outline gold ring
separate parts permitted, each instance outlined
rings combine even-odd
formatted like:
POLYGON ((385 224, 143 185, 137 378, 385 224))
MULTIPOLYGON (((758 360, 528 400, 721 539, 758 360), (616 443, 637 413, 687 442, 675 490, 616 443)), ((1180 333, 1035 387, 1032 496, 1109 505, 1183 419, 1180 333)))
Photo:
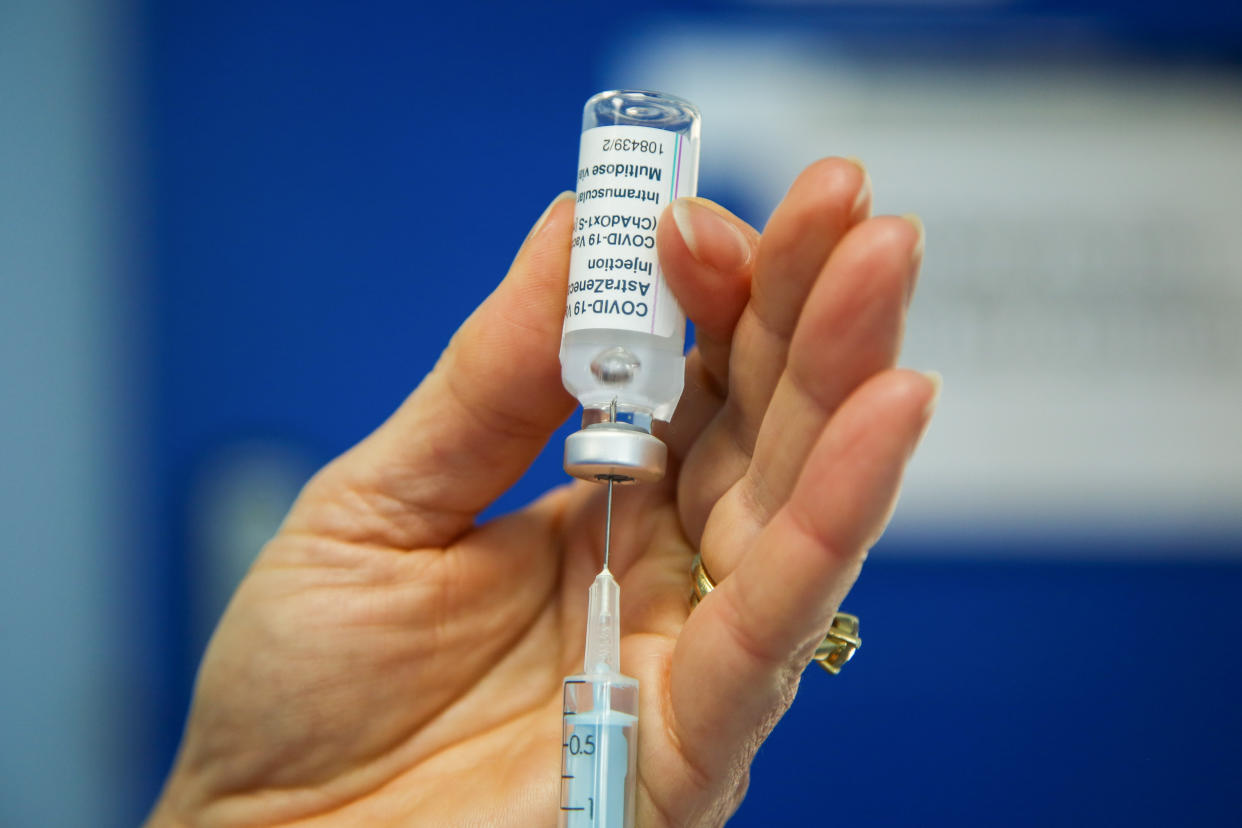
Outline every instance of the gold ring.
MULTIPOLYGON (((858 617, 850 614, 837 612, 834 616, 830 629, 823 640, 818 646, 813 657, 814 661, 831 674, 836 675, 861 646, 858 617)), ((695 554, 691 570, 692 592, 690 599, 692 608, 717 586, 704 566, 701 554, 695 554)))

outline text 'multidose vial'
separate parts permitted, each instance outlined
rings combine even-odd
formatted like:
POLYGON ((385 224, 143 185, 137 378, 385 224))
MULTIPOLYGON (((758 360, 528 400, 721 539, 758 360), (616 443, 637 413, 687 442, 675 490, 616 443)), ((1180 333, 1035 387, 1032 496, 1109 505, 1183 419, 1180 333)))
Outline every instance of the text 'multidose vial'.
POLYGON ((667 454, 664 444, 650 433, 653 420, 670 420, 683 389, 685 317, 662 275, 656 251, 656 224, 662 212, 677 197, 697 195, 700 116, 694 105, 672 96, 643 91, 606 91, 591 98, 585 106, 580 148, 568 292, 560 356, 564 385, 583 405, 582 429, 566 439, 565 468, 570 474, 588 479, 626 482, 659 480, 664 474, 667 454))

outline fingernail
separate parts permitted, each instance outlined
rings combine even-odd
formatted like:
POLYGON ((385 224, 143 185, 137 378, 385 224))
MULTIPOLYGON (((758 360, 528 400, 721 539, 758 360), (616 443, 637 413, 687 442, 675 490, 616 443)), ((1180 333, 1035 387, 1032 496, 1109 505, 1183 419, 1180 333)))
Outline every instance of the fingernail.
POLYGON ((933 387, 933 393, 925 408, 925 412, 929 416, 934 412, 937 407, 943 385, 943 377, 941 373, 935 370, 922 372, 925 377, 930 381, 933 387))
POLYGON ((869 172, 864 163, 861 159, 855 156, 848 156, 844 158, 857 167, 863 175, 863 180, 851 209, 851 213, 859 211, 870 198, 872 194, 872 182, 869 172))
POLYGON ((912 251, 911 256, 912 260, 916 261, 921 260, 924 252, 925 234, 925 227, 920 217, 914 213, 907 213, 901 217, 913 225, 917 231, 918 235, 917 241, 912 251))
POLYGON ((538 219, 529 232, 527 238, 532 238, 540 231, 546 222, 552 211, 560 202, 576 198, 574 191, 564 191, 555 197, 538 219))
POLYGON ((673 220, 687 248, 695 259, 704 265, 726 273, 736 272, 747 264, 752 256, 749 242, 738 228, 712 210, 689 198, 675 200, 672 207, 673 220))

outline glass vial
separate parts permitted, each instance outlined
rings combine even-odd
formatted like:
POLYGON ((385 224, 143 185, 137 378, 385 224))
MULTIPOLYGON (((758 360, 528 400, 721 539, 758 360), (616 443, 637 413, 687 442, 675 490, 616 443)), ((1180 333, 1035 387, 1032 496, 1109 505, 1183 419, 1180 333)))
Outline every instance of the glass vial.
POLYGON ((577 178, 577 192, 565 319, 560 354, 564 386, 583 404, 583 428, 566 441, 565 468, 570 474, 589 479, 611 479, 620 482, 659 480, 664 474, 667 450, 651 433, 652 421, 670 419, 683 390, 685 317, 662 275, 656 251, 656 223, 671 200, 697 194, 700 116, 693 104, 667 94, 625 90, 597 93, 585 105, 577 178))

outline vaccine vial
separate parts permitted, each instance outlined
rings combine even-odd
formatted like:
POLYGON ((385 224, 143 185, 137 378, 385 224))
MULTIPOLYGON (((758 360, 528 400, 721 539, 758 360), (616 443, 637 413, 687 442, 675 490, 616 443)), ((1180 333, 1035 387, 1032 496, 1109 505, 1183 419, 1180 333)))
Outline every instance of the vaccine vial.
POLYGON ((656 249, 656 225, 661 213, 674 198, 696 195, 701 117, 693 104, 673 96, 645 91, 622 90, 598 93, 586 103, 581 138, 567 301, 560 354, 563 384, 583 405, 582 428, 566 439, 565 471, 580 478, 621 482, 654 481, 663 477, 667 462, 667 448, 652 432, 653 420, 669 421, 683 391, 685 317, 662 275, 656 249))

